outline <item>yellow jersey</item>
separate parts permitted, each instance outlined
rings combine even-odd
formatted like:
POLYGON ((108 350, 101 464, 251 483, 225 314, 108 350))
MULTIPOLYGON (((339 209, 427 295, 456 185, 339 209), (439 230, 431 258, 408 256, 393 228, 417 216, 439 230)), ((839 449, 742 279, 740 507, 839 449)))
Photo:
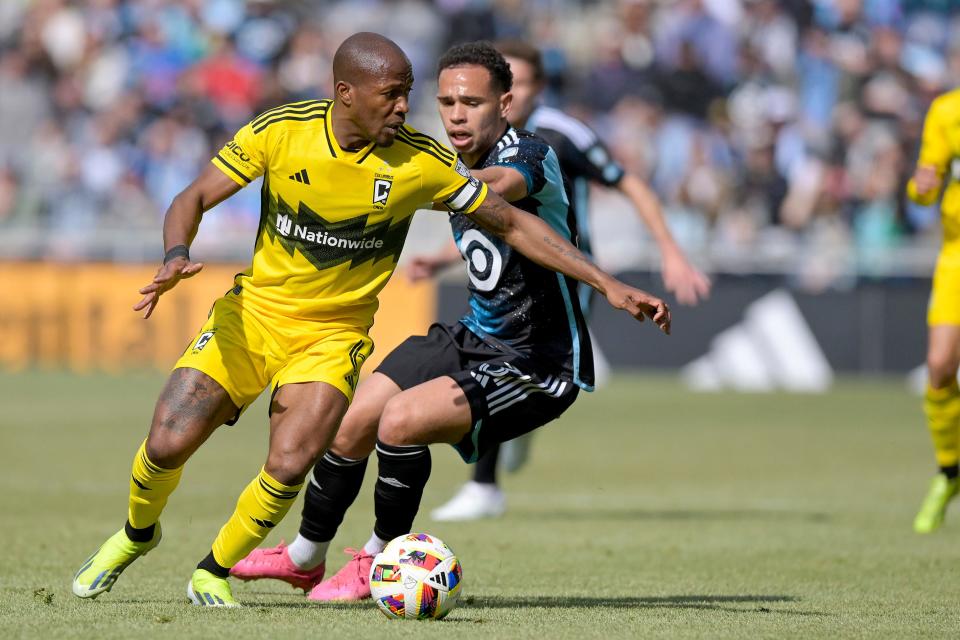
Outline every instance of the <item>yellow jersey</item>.
POLYGON ((369 328, 378 305, 377 296, 395 269, 414 211, 433 202, 443 202, 453 212, 472 213, 487 195, 486 185, 472 177, 454 152, 432 138, 404 125, 390 147, 377 147, 374 142, 355 152, 342 149, 335 138, 332 126, 333 100, 309 100, 269 109, 241 129, 212 160, 213 164, 242 186, 263 175, 260 223, 251 267, 237 275, 235 284, 244 302, 267 315, 369 328))
MULTIPOLYGON (((926 117, 922 137, 922 142, 917 165, 933 165, 945 185, 941 206, 941 214, 944 238, 941 260, 945 260, 955 267, 960 267, 960 88, 938 96, 932 103, 926 117)), ((933 190, 922 196, 917 193, 916 186, 911 178, 907 187, 907 196, 917 203, 927 205, 935 203, 940 194, 940 190, 933 190)))

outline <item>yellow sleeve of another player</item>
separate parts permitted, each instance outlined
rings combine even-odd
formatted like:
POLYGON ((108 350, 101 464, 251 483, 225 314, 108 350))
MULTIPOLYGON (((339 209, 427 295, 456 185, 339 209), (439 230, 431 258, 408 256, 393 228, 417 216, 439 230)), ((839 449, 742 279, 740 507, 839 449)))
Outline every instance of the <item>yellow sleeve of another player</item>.
POLYGON ((486 197, 487 186, 472 176, 468 169, 452 150, 431 137, 421 133, 408 126, 404 126, 398 133, 398 139, 421 152, 415 156, 421 172, 423 189, 431 202, 441 202, 451 211, 459 213, 471 213, 477 209, 486 197))
POLYGON ((439 166, 435 162, 425 174, 425 186, 432 190, 432 202, 441 202, 453 212, 469 214, 476 210, 486 197, 488 188, 486 184, 471 175, 468 168, 457 158, 452 166, 439 166))
POLYGON ((217 167, 241 186, 245 186, 265 172, 266 160, 265 144, 267 137, 266 133, 254 134, 252 124, 247 124, 236 133, 234 138, 225 144, 211 161, 217 167))
MULTIPOLYGON (((952 152, 945 129, 950 115, 943 96, 933 100, 925 120, 917 166, 932 166, 936 168, 938 176, 942 179, 947 172, 949 163, 952 159, 952 152)), ((907 184, 907 194, 910 199, 919 204, 926 205, 933 204, 939 196, 940 189, 930 191, 921 197, 912 178, 907 184)))

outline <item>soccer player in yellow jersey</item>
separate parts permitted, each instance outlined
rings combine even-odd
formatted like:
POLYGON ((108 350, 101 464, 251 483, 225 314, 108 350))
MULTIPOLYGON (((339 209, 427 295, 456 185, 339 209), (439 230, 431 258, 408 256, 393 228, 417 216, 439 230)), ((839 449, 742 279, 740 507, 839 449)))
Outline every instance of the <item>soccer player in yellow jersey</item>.
POLYGON ((929 328, 927 357, 928 377, 924 406, 939 468, 914 522, 914 530, 921 534, 936 530, 942 523, 947 505, 958 493, 958 461, 960 457, 960 393, 957 382, 957 372, 960 365, 960 186, 958 173, 960 156, 960 89, 939 96, 933 101, 927 114, 922 137, 922 144, 915 172, 907 187, 908 197, 921 204, 933 204, 943 191, 941 210, 943 242, 934 275, 927 319, 929 328))
POLYGON ((315 460, 329 445, 353 395, 361 366, 373 348, 367 333, 377 306, 377 295, 392 274, 414 211, 426 203, 441 202, 452 212, 465 214, 539 264, 592 285, 614 306, 642 321, 647 316, 668 333, 671 313, 663 301, 606 275, 541 219, 511 206, 473 177, 449 149, 404 124, 413 79, 410 62, 395 43, 377 34, 359 32, 342 43, 333 58, 334 99, 290 104, 265 112, 248 124, 218 153, 209 167, 171 203, 164 221, 165 260, 135 308, 149 318, 163 293, 204 266, 190 259, 188 249, 204 213, 260 175, 264 176, 261 222, 251 267, 237 276, 232 289, 214 303, 208 319, 176 364, 158 401, 148 436, 134 457, 126 524, 85 561, 73 578, 73 593, 88 599, 110 590, 124 568, 161 542, 160 515, 190 456, 220 424, 231 423, 268 385, 271 389, 269 450, 263 468, 241 494, 234 511, 187 584, 188 597, 197 605, 236 606, 227 578, 230 568, 257 546, 288 512, 315 460))

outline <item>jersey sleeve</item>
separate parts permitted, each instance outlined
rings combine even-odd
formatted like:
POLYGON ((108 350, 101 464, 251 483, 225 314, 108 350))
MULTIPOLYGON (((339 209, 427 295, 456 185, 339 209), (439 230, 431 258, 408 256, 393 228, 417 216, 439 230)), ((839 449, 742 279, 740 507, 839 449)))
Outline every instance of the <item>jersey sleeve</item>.
POLYGON ((468 214, 474 212, 487 196, 487 185, 472 176, 461 160, 456 159, 453 166, 434 163, 425 174, 424 185, 430 192, 432 201, 441 202, 452 212, 468 214))
POLYGON ((225 144, 211 161, 217 167, 241 186, 245 186, 264 173, 266 165, 266 134, 254 134, 252 124, 246 125, 237 132, 233 138, 225 144))
POLYGON ((524 177, 528 195, 534 195, 543 189, 547 181, 546 172, 544 163, 550 148, 545 142, 525 138, 521 138, 506 146, 498 151, 494 165, 506 167, 516 170, 524 177))
MULTIPOLYGON (((952 157, 952 153, 949 143, 949 138, 945 132, 945 126, 951 115, 945 111, 943 99, 937 98, 931 105, 925 119, 920 150, 917 162, 917 166, 930 165, 935 167, 941 179, 946 177, 947 169, 952 157)), ((933 190, 923 195, 918 194, 913 178, 907 184, 907 194, 910 199, 919 204, 928 205, 936 202, 939 196, 940 189, 933 190)))
POLYGON ((582 124, 583 132, 575 141, 568 136, 558 132, 538 129, 537 133, 546 139, 555 150, 565 171, 571 180, 581 177, 609 186, 616 186, 624 176, 624 169, 612 156, 607 148, 591 129, 582 124))

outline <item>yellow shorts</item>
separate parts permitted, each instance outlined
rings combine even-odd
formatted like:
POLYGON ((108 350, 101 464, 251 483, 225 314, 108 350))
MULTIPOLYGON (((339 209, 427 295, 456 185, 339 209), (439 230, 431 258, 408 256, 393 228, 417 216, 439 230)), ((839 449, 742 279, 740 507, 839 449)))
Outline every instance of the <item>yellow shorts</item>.
POLYGON ((960 325, 960 266, 950 263, 944 264, 946 260, 940 259, 934 273, 928 308, 927 321, 929 326, 940 325, 960 325))
POLYGON ((348 327, 320 322, 273 316, 243 304, 242 297, 231 291, 214 303, 207 321, 173 368, 194 368, 210 376, 224 388, 241 412, 252 403, 268 385, 274 390, 285 384, 308 382, 324 382, 338 388, 351 402, 362 364, 372 352, 373 344, 364 327, 348 327))

